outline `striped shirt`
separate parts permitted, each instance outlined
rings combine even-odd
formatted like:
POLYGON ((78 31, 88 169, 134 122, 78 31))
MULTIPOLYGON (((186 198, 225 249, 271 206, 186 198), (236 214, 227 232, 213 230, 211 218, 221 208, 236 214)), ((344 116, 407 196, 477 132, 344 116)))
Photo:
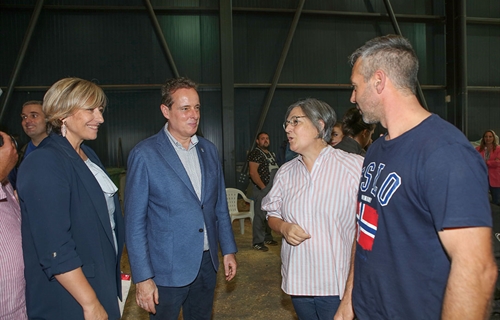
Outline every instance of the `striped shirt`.
POLYGON ((327 296, 339 295, 342 299, 349 270, 351 253, 355 235, 357 195, 363 160, 361 156, 344 152, 328 146, 323 149, 314 164, 311 172, 308 171, 300 155, 282 166, 277 173, 271 190, 262 202, 262 210, 267 211, 269 217, 276 217, 286 222, 298 224, 312 237, 295 247, 283 240, 281 253, 282 265, 282 290, 290 295, 327 296))
POLYGON ((14 196, 12 187, 9 182, 0 184, 0 320, 20 320, 27 319, 25 296, 24 261, 23 258, 21 235, 21 217, 19 205, 14 196))

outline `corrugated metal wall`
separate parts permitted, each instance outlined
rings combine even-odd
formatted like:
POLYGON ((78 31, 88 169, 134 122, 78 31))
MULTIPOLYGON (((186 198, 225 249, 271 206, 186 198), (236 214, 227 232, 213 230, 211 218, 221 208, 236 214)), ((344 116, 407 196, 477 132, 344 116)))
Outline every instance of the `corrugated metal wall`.
MULTIPOLYGON (((103 86, 109 99, 109 106, 105 112, 105 123, 97 140, 90 143, 107 166, 124 166, 130 149, 139 141, 157 132, 165 122, 159 110, 160 85, 174 74, 164 53, 142 1, 138 0, 46 1, 22 66, 16 86, 1 123, 3 129, 20 136, 22 142, 28 142, 20 126, 20 107, 24 101, 43 98, 44 91, 59 78, 74 76, 92 80, 103 86)), ((339 117, 350 107, 349 98, 350 67, 347 63, 348 55, 367 40, 376 36, 394 32, 382 0, 344 0, 340 1, 307 0, 299 21, 263 130, 270 134, 272 150, 276 150, 285 136, 281 126, 286 108, 299 98, 314 97, 324 100, 334 107, 339 117)), ((234 157, 237 163, 243 163, 256 132, 258 120, 286 39, 298 1, 233 0, 234 107, 235 137, 234 157)), ((222 161, 223 139, 219 21, 219 0, 156 0, 151 2, 179 74, 199 82, 202 107, 201 129, 204 136, 217 145, 222 161)), ((446 89, 445 0, 392 0, 391 4, 400 21, 401 32, 412 41, 420 59, 421 67, 419 78, 430 110, 447 119, 446 89)), ((468 85, 484 87, 500 86, 500 22, 500 0, 467 0, 468 17, 494 19, 492 24, 471 23, 467 29, 468 85)), ((3 0, 0 7, 0 88, 6 89, 33 11, 34 0, 3 0)), ((484 129, 491 128, 500 132, 500 91, 483 88, 469 91, 468 134, 471 140, 479 139, 484 129)))

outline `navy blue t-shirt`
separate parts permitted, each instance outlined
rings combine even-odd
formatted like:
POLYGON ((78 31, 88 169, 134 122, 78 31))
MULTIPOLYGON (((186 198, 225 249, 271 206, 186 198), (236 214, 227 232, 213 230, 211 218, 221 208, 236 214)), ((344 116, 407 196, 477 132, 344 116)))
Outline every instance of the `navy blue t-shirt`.
POLYGON ((491 209, 489 205, 487 171, 484 161, 459 130, 436 115, 432 115, 417 126, 397 138, 387 141, 382 137, 376 140, 369 148, 364 162, 359 194, 358 228, 353 296, 353 303, 356 315, 360 320, 393 319, 439 319, 450 267, 450 263, 439 239, 438 232, 445 228, 483 226, 492 226, 491 209))

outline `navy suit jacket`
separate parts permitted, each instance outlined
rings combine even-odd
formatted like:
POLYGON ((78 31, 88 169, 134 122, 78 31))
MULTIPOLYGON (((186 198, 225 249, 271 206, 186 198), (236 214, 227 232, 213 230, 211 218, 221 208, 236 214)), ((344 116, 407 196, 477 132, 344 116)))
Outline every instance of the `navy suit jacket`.
POLYGON ((163 127, 159 133, 139 143, 129 154, 125 198, 125 210, 126 240, 133 281, 136 283, 152 278, 157 285, 177 287, 186 285, 194 281, 200 268, 204 246, 204 228, 206 228, 214 270, 218 270, 218 243, 224 256, 237 251, 228 210, 222 169, 216 148, 210 141, 200 137, 196 146, 202 175, 201 202, 196 193, 186 171, 163 127))
MULTIPOLYGON (((22 214, 22 237, 26 284, 27 310, 29 319, 83 319, 83 312, 81 307, 76 301, 57 281, 54 276, 80 267, 107 312, 110 319, 120 319, 118 299, 121 294, 120 260, 124 241, 124 223, 117 195, 114 196, 115 204, 114 220, 118 247, 116 252, 106 201, 99 183, 66 138, 52 134, 20 164, 18 176, 18 191, 22 214)), ((104 169, 96 154, 89 148, 82 145, 83 150, 90 160, 104 169)))

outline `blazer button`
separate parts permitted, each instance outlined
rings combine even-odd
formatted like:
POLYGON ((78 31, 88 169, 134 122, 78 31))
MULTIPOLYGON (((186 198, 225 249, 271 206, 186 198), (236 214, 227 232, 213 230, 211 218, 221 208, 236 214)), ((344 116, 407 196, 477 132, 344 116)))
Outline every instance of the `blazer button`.
POLYGON ((200 234, 201 233, 204 231, 201 227, 199 230, 200 234))
POLYGON ((204 208, 203 204, 201 207, 202 211, 204 208))

